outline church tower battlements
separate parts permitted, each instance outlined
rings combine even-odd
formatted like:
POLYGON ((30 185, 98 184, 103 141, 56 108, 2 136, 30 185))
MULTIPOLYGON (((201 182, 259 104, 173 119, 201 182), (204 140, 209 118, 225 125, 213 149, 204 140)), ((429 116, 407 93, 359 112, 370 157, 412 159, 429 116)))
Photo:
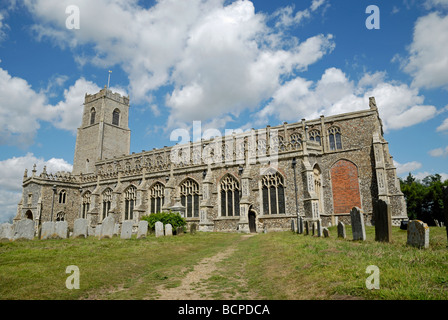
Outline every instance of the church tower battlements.
POLYGON ((122 96, 118 93, 114 93, 105 86, 102 90, 95 94, 85 94, 84 108, 81 126, 78 128, 74 158, 73 173, 74 175, 95 173, 95 164, 97 161, 118 156, 126 155, 130 153, 130 136, 131 132, 128 126, 129 112, 129 97, 122 96))

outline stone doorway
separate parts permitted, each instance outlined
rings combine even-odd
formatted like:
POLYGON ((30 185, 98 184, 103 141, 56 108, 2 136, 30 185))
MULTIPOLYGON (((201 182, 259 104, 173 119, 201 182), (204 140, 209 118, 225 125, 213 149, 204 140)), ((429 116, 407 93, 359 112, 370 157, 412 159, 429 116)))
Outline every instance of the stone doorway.
POLYGON ((249 225, 249 229, 250 233, 256 233, 256 215, 255 211, 251 210, 250 210, 248 215, 249 225))

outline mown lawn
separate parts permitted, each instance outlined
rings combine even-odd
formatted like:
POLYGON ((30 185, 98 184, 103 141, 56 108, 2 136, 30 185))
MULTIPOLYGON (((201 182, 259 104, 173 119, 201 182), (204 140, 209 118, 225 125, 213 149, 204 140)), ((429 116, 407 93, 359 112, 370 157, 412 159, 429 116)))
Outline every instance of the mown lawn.
POLYGON ((162 286, 169 288, 179 286, 184 276, 204 258, 213 256, 231 246, 235 248, 233 255, 218 263, 218 268, 210 278, 205 279, 192 290, 203 290, 205 299, 293 300, 310 299, 431 299, 448 300, 448 252, 445 228, 430 228, 430 249, 419 249, 406 246, 406 231, 393 228, 393 243, 379 243, 374 241, 374 227, 366 227, 367 241, 352 241, 349 225, 346 240, 336 238, 336 227, 330 228, 330 238, 320 238, 284 232, 258 234, 243 240, 243 234, 207 233, 188 234, 166 238, 155 238, 122 240, 118 238, 99 240, 94 238, 82 239, 21 241, 0 244, 0 298, 4 300, 29 299, 49 300, 58 299, 157 299, 157 287, 162 286), (70 274, 64 273, 69 265, 76 265, 80 271, 80 289, 67 290, 65 283, 70 274), (368 276, 365 269, 371 265, 378 266, 380 273, 380 289, 368 290, 365 283, 368 276))

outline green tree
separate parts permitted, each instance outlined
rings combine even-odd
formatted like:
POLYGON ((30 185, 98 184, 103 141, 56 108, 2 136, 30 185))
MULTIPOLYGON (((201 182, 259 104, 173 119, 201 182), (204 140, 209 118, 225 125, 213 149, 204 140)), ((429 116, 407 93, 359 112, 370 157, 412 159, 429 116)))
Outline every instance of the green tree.
POLYGON ((155 223, 158 221, 162 222, 165 225, 170 223, 175 231, 178 227, 184 227, 186 224, 186 220, 180 216, 180 214, 176 212, 161 212, 159 213, 153 213, 149 215, 142 216, 141 220, 145 220, 148 221, 148 226, 151 230, 155 230, 155 223))

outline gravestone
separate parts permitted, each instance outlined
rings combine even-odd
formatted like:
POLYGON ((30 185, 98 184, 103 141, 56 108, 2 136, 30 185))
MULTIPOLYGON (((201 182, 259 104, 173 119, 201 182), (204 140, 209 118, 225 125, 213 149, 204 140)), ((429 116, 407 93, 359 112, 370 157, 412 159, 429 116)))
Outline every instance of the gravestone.
POLYGON ((172 225, 170 224, 166 224, 165 227, 165 236, 172 236, 173 234, 172 229, 172 225))
POLYGON ((374 203, 373 207, 373 211, 375 222, 375 241, 384 242, 391 242, 391 227, 392 229, 391 220, 391 212, 390 207, 384 200, 379 200, 374 203))
POLYGON ((18 221, 14 226, 14 234, 13 239, 16 240, 24 239, 29 240, 33 240, 34 238, 34 221, 33 221, 29 219, 25 219, 18 221))
POLYGON ((295 224, 294 219, 291 219, 291 231, 294 232, 295 232, 295 224))
POLYGON ((148 221, 144 220, 143 220, 139 222, 138 226, 137 239, 144 238, 147 236, 148 230, 148 221))
MULTIPOLYGON (((133 220, 125 220, 127 221, 123 221, 121 227, 121 239, 131 239, 132 235, 132 231, 134 222, 133 220)), ((115 230, 115 226, 114 224, 114 228, 115 230)))
POLYGON ((183 227, 177 227, 176 230, 176 235, 180 235, 184 233, 183 227))
POLYGON ((318 237, 322 237, 323 232, 322 221, 321 219, 318 219, 316 224, 317 228, 317 235, 318 237))
POLYGON ((446 230, 447 238, 447 242, 448 240, 448 186, 444 186, 443 189, 443 195, 444 213, 444 220, 446 230))
POLYGON ((299 216, 298 221, 298 225, 297 232, 298 234, 302 234, 304 232, 303 219, 301 216, 299 216))
POLYGON ((338 238, 341 238, 346 239, 346 232, 344 223, 341 221, 339 221, 337 226, 338 238))
POLYGON ((304 223, 305 227, 305 233, 303 234, 308 235, 309 235, 309 221, 305 221, 304 223))
POLYGON ((40 238, 41 240, 50 239, 54 237, 55 231, 55 222, 51 221, 47 221, 42 223, 40 234, 40 238))
POLYGON ((321 230, 323 230, 323 236, 325 237, 329 237, 330 235, 329 230, 325 227, 321 230))
POLYGON ((101 229, 102 225, 97 225, 94 229, 94 236, 98 238, 101 238, 101 229))
POLYGON ((408 223, 407 234, 407 245, 408 245, 420 248, 428 248, 429 246, 429 228, 426 223, 421 222, 423 221, 417 220, 413 220, 408 223))
POLYGON ((155 236, 157 237, 164 236, 163 223, 159 221, 158 220, 155 224, 155 236))
POLYGON ((101 227, 101 231, 99 232, 100 236, 99 235, 100 239, 107 238, 112 238, 114 233, 115 225, 115 221, 113 217, 111 216, 107 216, 102 222, 101 227))
POLYGON ((55 224, 55 233, 54 233, 56 238, 65 239, 67 240, 69 231, 68 230, 68 225, 67 221, 57 221, 55 224))
POLYGON ((365 241, 366 239, 365 226, 364 222, 364 218, 362 210, 354 206, 350 212, 353 240, 360 240, 365 241))
POLYGON ((13 225, 9 223, 4 223, 0 225, 0 241, 5 240, 11 241, 13 238, 13 225))
POLYGON ((75 220, 74 225, 73 237, 76 238, 81 237, 86 238, 88 234, 88 220, 86 219, 80 218, 75 220))
POLYGON ((195 223, 193 223, 190 227, 190 234, 194 234, 196 233, 196 229, 197 227, 195 223))

